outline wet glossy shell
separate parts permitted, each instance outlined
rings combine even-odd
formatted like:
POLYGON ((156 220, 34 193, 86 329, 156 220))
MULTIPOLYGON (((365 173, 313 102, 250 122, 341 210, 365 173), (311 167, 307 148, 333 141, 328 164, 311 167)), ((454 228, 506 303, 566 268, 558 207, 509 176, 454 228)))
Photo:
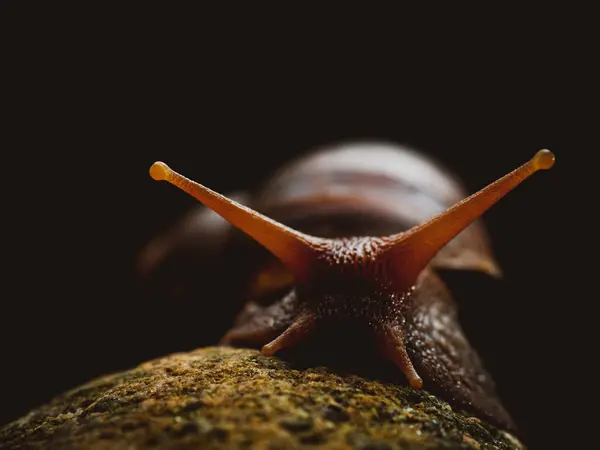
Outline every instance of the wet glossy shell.
MULTIPOLYGON (((377 143, 354 143, 325 148, 307 155, 287 165, 268 182, 252 206, 264 214, 291 227, 312 235, 326 237, 357 236, 379 236, 396 233, 422 223, 468 196, 457 178, 427 157, 405 146, 377 143)), ((433 267, 453 269, 479 270, 493 274, 499 274, 483 225, 478 221, 467 228, 439 252, 432 262, 433 267)))

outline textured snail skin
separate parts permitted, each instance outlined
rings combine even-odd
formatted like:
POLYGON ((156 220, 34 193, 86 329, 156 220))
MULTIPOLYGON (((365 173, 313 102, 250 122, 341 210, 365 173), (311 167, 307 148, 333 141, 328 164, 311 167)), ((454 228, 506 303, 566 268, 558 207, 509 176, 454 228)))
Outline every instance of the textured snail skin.
MULTIPOLYGON (((247 303, 234 326, 222 339, 223 344, 243 346, 257 346, 275 340, 303 316, 302 326, 288 345, 303 341, 320 328, 327 329, 336 328, 339 332, 352 334, 361 330, 367 337, 369 332, 375 344, 373 348, 383 357, 390 360, 403 369, 411 386, 418 389, 423 387, 439 394, 456 405, 476 412, 481 416, 508 429, 514 429, 513 422, 494 392, 495 386, 480 359, 467 340, 457 319, 457 307, 447 287, 433 271, 428 269, 422 272, 415 286, 401 293, 388 284, 366 279, 364 270, 370 264, 364 256, 364 239, 360 244, 352 239, 339 239, 339 258, 333 257, 329 262, 346 275, 327 280, 316 280, 310 285, 296 285, 282 298, 266 306, 251 301, 247 303)), ((264 353, 271 354, 279 348, 267 349, 264 353)))
MULTIPOLYGON (((414 389, 427 388, 450 401, 508 429, 514 429, 514 424, 495 393, 494 383, 463 333, 457 317, 457 307, 448 289, 435 272, 440 268, 481 271, 492 276, 500 276, 500 270, 493 258, 485 232, 476 219, 507 193, 536 171, 552 167, 555 157, 547 150, 540 151, 528 162, 467 198, 456 180, 433 162, 410 150, 385 144, 353 144, 316 152, 289 165, 270 182, 262 193, 243 205, 180 175, 161 162, 155 163, 150 170, 151 178, 170 182, 196 198, 259 243, 282 263, 266 262, 250 280, 247 292, 248 301, 221 342, 230 345, 262 345, 262 353, 269 356, 281 350, 295 347, 317 336, 321 340, 325 329, 351 336, 359 332, 372 341, 376 353, 396 365, 414 389)), ((170 239, 174 247, 180 247, 192 235, 189 231, 170 239)))

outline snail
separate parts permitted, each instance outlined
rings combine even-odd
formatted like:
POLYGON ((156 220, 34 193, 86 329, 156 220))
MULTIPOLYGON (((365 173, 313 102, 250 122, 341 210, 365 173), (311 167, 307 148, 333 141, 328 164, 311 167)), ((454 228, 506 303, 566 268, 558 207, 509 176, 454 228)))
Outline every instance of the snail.
MULTIPOLYGON (((446 268, 477 271, 500 277, 501 271, 494 259, 486 233, 478 218, 502 197, 539 169, 551 169, 555 159, 550 150, 540 150, 528 161, 513 171, 466 198, 459 182, 433 161, 410 149, 396 145, 375 143, 343 144, 308 154, 287 165, 268 183, 260 195, 238 201, 224 196, 179 174, 162 162, 155 162, 150 169, 151 178, 169 182, 195 198, 266 249, 272 256, 256 267, 246 286, 247 301, 220 342, 227 345, 257 345, 266 357, 299 345, 323 329, 338 329, 350 336, 359 329, 373 339, 375 351, 399 370, 413 389, 434 389, 451 402, 475 411, 485 418, 508 428, 514 428, 513 421, 495 393, 495 386, 478 355, 467 340, 457 319, 457 306, 437 270, 446 268)), ((161 251, 154 251, 153 263, 172 248, 189 244, 199 236, 212 242, 216 248, 227 243, 224 232, 225 222, 209 221, 204 211, 177 234, 162 242, 161 251), (199 227, 208 227, 200 234, 199 227)))

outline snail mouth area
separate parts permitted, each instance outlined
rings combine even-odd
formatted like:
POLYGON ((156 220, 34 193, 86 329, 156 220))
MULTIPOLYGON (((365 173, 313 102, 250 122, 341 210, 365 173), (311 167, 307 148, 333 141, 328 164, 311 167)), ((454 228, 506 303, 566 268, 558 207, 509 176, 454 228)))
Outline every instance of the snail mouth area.
POLYGON ((397 368, 383 356, 377 343, 375 330, 362 320, 348 318, 331 322, 328 318, 322 318, 310 337, 295 347, 283 349, 277 353, 277 356, 287 361, 300 370, 322 366, 341 374, 354 374, 374 379, 379 379, 402 384, 406 383, 404 376, 398 372, 397 368))

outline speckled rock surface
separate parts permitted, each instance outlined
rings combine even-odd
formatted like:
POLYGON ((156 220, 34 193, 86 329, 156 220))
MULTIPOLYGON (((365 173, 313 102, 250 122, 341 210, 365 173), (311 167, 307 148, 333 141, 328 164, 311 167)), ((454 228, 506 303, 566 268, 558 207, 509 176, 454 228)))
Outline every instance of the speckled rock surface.
POLYGON ((279 359, 263 357, 257 351, 214 347, 153 360, 129 371, 102 377, 64 394, 0 430, 0 448, 29 449, 261 449, 267 450, 313 448, 381 450, 404 449, 517 449, 523 447, 514 437, 465 414, 453 411, 449 405, 426 392, 352 376, 341 376, 323 368, 297 370, 279 359))

